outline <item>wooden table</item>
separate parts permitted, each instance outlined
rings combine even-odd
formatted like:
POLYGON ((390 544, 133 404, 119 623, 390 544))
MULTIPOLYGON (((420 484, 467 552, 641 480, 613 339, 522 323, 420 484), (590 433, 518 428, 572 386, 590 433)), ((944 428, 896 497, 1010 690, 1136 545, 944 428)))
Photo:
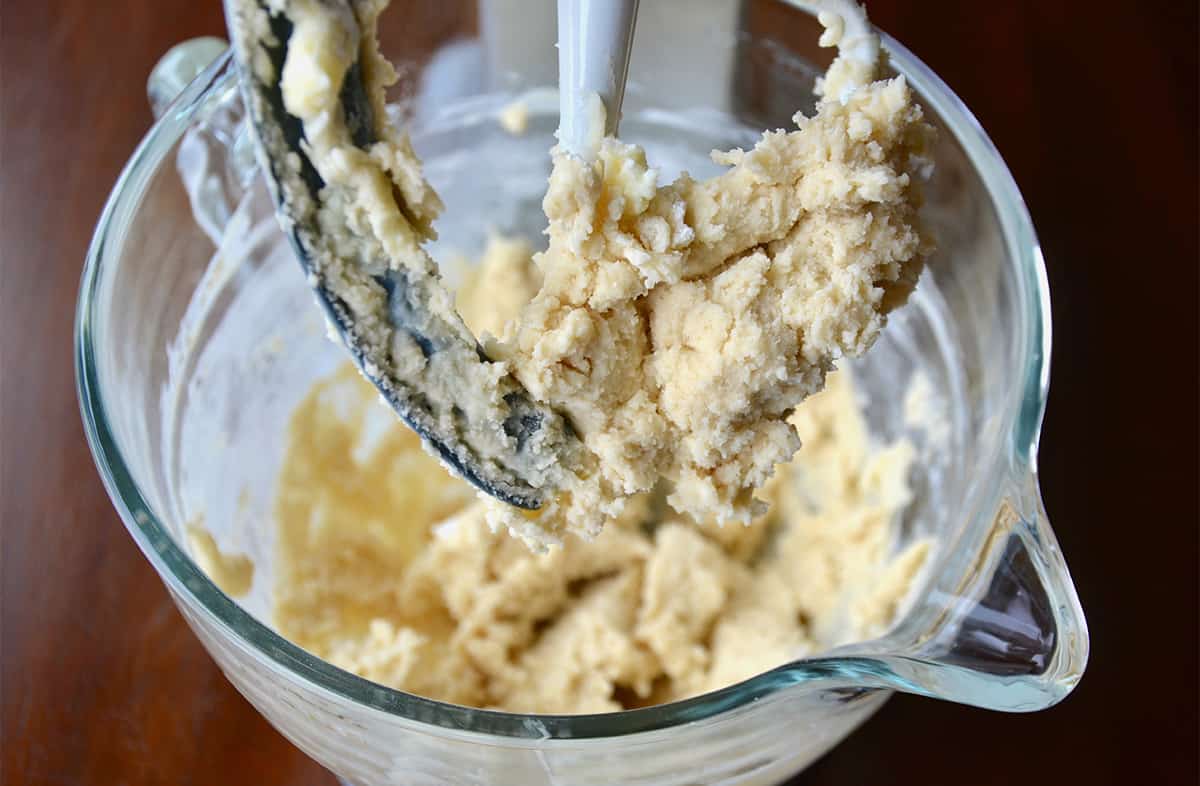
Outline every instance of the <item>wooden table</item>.
MULTIPOLYGON (((805 784, 911 783, 938 784, 1195 782, 1197 761, 1197 11, 1192 2, 1130 4, 1108 16, 1094 3, 1027 0, 981 4, 951 0, 872 0, 871 15, 945 77, 989 129, 1027 198, 1044 244, 1055 308, 1054 378, 1040 457, 1047 507, 1073 571, 1091 625, 1093 653, 1088 673, 1076 693, 1054 710, 1030 716, 996 714, 903 696, 797 781, 805 784)), ((71 356, 73 310, 84 251, 107 191, 151 119, 144 97, 144 79, 159 55, 180 39, 223 32, 218 0, 140 0, 13 2, 0 11, 2 153, 0 359, 2 478, 2 779, 5 784, 333 784, 333 778, 282 739, 226 682, 185 625, 110 506, 85 445, 75 398, 71 356)))

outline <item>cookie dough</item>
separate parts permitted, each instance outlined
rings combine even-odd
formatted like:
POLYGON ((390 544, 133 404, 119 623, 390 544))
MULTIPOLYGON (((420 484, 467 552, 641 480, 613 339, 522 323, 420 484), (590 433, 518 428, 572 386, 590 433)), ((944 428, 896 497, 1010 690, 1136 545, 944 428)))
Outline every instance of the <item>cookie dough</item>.
MULTIPOLYGON (((896 522, 910 495, 906 479, 914 452, 908 442, 872 445, 847 372, 831 373, 825 390, 804 402, 788 419, 803 444, 796 456, 764 485, 770 511, 746 524, 706 519, 696 524, 654 493, 639 494, 590 542, 573 537, 541 554, 487 525, 487 506, 419 449, 416 437, 392 418, 369 385, 349 369, 317 385, 295 412, 275 510, 278 527, 274 620, 279 632, 323 658, 376 682, 443 701, 520 712, 559 713, 605 712, 675 700, 731 684, 793 659, 881 633, 897 618, 930 551, 929 541, 898 544, 896 522)), ((460 288, 457 305, 474 331, 514 331, 523 299, 533 296, 541 282, 523 243, 493 239, 475 278, 460 288), (513 295, 489 300, 482 293, 513 295)))
POLYGON ((820 390, 836 359, 865 353, 883 328, 887 313, 911 293, 930 247, 917 221, 916 183, 930 131, 903 78, 875 82, 878 43, 861 18, 824 13, 822 45, 843 47, 819 87, 823 94, 814 117, 795 116, 796 130, 767 132, 753 150, 712 154, 730 170, 705 182, 685 176, 663 186, 639 147, 604 138, 594 161, 585 161, 557 149, 544 208, 549 221, 549 250, 535 258, 545 283, 520 318, 511 339, 486 345, 491 356, 507 360, 529 393, 566 413, 595 461, 578 472, 567 489, 534 518, 502 505, 489 504, 489 520, 533 539, 553 539, 566 530, 593 537, 607 519, 619 515, 626 500, 666 479, 674 486, 667 503, 694 519, 750 523, 766 506, 752 495, 801 444, 788 416, 799 402, 820 390))
MULTIPOLYGON (((856 4, 838 2, 839 12, 822 12, 822 44, 840 49, 818 89, 821 97, 814 116, 795 115, 796 130, 767 132, 753 150, 713 153, 730 170, 703 183, 686 176, 664 185, 640 148, 612 138, 601 140, 595 160, 583 160, 556 149, 545 203, 550 247, 535 260, 543 276, 542 288, 504 334, 482 341, 489 361, 480 361, 468 343, 425 359, 411 341, 392 341, 390 364, 427 377, 428 387, 492 430, 470 437, 484 456, 516 452, 515 440, 498 425, 510 373, 536 401, 564 415, 586 449, 565 454, 562 442, 524 448, 525 474, 554 492, 536 513, 485 499, 486 519, 542 549, 572 532, 591 539, 633 499, 666 480, 672 487, 667 503, 693 519, 750 523, 767 508, 754 494, 801 445, 789 415, 800 401, 820 390, 838 358, 865 353, 885 324, 886 314, 908 297, 930 247, 917 221, 918 180, 930 131, 903 78, 877 81, 878 42, 856 4), (463 390, 479 399, 464 405, 463 390)), ((357 20, 337 20, 313 0, 295 0, 296 27, 281 81, 287 110, 303 120, 314 163, 330 189, 321 216, 351 217, 351 226, 326 226, 333 243, 370 244, 347 255, 429 277, 434 269, 424 247, 441 204, 425 181, 406 137, 389 127, 371 150, 348 149, 337 96, 344 75, 356 62, 376 80, 372 101, 382 119, 382 86, 392 75, 373 42, 374 21, 384 2, 363 3, 357 20), (360 27, 371 41, 363 45, 349 32, 360 27)), ((345 299, 368 327, 384 295, 358 272, 346 271, 345 299)), ((439 288, 430 302, 447 325, 461 325, 439 288)))
POLYGON ((498 120, 502 128, 510 134, 519 137, 527 131, 529 122, 529 111, 527 103, 523 100, 518 99, 510 103, 501 110, 498 116, 498 120))

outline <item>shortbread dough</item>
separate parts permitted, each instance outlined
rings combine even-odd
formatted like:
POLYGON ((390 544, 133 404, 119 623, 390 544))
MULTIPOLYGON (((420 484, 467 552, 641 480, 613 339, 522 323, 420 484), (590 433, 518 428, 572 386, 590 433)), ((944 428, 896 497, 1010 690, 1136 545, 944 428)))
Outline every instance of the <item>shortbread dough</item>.
MULTIPOLYGON (((713 153, 729 170, 706 182, 686 176, 664 185, 641 148, 608 137, 599 142, 595 156, 586 161, 556 149, 545 203, 550 247, 534 259, 543 276, 542 288, 505 332, 482 339, 489 363, 464 350, 447 366, 441 389, 475 391, 480 413, 496 407, 509 371, 537 399, 563 414, 586 448, 566 461, 539 457, 538 471, 555 494, 534 514, 487 499, 484 516, 493 527, 505 527, 539 549, 560 542, 567 531, 592 539, 634 499, 667 481, 669 507, 697 521, 751 522, 767 509, 754 495, 801 445, 790 415, 799 402, 820 390, 838 358, 865 353, 884 326, 887 313, 908 298, 930 247, 917 221, 918 181, 930 131, 903 77, 877 81, 878 42, 855 4, 838 1, 839 12, 822 13, 823 43, 840 51, 818 88, 821 97, 814 116, 795 115, 796 131, 768 131, 752 150, 713 153)), ((392 267, 429 272, 431 263, 423 247, 440 206, 405 136, 390 128, 370 154, 344 146, 337 91, 345 72, 360 55, 369 74, 389 76, 373 40, 356 48, 350 22, 328 15, 315 0, 296 0, 293 16, 301 15, 281 78, 287 110, 302 119, 315 165, 361 227, 381 232, 376 256, 392 267)), ((345 296, 368 312, 383 297, 365 280, 345 296)), ((395 366, 425 364, 411 341, 391 347, 395 366)), ((362 3, 358 24, 372 36, 382 2, 362 3)), ((505 436, 497 426, 490 448, 503 452, 505 436)))
MULTIPOLYGON (((795 658, 882 633, 900 614, 931 549, 928 540, 898 543, 897 521, 911 494, 906 481, 914 451, 907 441, 873 446, 856 403, 852 379, 844 370, 830 375, 825 390, 804 402, 789 418, 803 445, 763 488, 771 510, 747 524, 706 519, 697 525, 653 493, 638 494, 592 541, 570 538, 539 554, 486 523, 487 509, 466 484, 445 474, 350 367, 314 388, 292 416, 287 456, 280 477, 275 514, 278 528, 274 620, 279 632, 330 662, 380 683, 442 701, 518 712, 583 713, 611 711, 675 700, 738 682, 795 658)), ((540 285, 527 244, 495 238, 476 273, 459 291, 458 307, 474 332, 502 332, 540 285)))

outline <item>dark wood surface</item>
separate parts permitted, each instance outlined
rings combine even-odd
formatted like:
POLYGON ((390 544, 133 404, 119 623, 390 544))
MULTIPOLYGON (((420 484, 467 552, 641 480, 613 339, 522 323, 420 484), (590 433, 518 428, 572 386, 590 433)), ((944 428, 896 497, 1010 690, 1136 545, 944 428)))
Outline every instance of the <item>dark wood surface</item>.
MULTIPOLYGON (((1047 507, 1074 575, 1092 629, 1092 663, 1077 692, 1051 711, 1027 716, 1001 715, 899 695, 868 725, 796 781, 806 784, 1196 783, 1197 775, 1197 335, 1197 11, 1192 1, 1122 4, 1119 12, 1080 0, 978 3, 950 0, 873 0, 872 16, 946 78, 988 129, 1025 193, 1044 245, 1054 303, 1054 372, 1040 462, 1047 507)), ((282 739, 226 682, 181 619, 109 504, 85 446, 75 398, 71 354, 73 310, 84 251, 107 191, 150 121, 143 83, 156 58, 175 41, 223 31, 217 0, 61 0, 54 2, 8 0, 0 11, 2 158, 0 162, 0 348, 0 546, 2 553, 2 779, 4 784, 333 784, 333 778, 282 739)))

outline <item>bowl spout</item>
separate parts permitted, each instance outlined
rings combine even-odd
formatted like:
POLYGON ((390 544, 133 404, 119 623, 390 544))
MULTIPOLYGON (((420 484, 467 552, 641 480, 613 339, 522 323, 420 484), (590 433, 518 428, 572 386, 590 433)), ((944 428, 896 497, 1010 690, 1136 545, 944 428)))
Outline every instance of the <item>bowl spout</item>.
POLYGON ((1043 507, 1034 472, 1026 470, 1011 482, 997 502, 990 526, 969 542, 958 542, 915 613, 893 633, 876 642, 846 648, 841 654, 863 656, 865 672, 858 678, 862 682, 990 709, 1019 712, 1040 710, 1059 702, 1075 687, 1085 669, 1089 647, 1086 623, 1076 592, 1043 507))

